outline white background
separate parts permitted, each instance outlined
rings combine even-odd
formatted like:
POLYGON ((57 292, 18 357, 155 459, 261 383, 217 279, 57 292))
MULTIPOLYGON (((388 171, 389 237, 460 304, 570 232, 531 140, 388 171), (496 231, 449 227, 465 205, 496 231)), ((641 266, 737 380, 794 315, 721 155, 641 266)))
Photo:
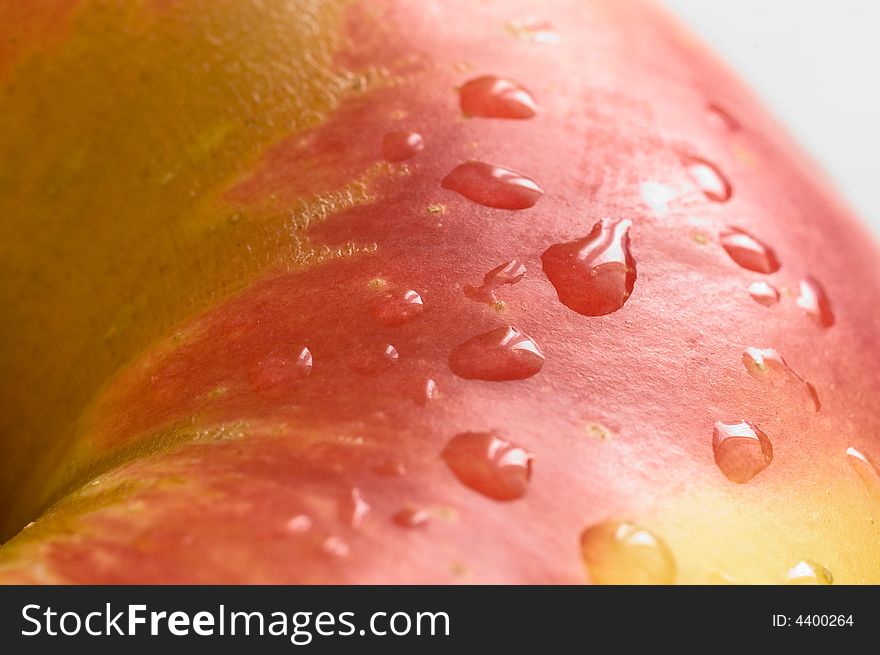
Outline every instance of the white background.
POLYGON ((880 236, 880 54, 880 0, 664 0, 670 7, 739 72, 804 146, 827 170, 850 203, 880 236))

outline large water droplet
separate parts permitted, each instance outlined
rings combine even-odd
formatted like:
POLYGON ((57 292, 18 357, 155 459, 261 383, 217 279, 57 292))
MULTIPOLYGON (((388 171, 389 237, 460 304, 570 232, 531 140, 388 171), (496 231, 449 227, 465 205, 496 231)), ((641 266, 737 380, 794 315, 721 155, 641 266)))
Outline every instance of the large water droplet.
POLYGON ((382 148, 383 158, 389 162, 399 162, 413 157, 424 149, 424 142, 422 136, 418 133, 410 131, 396 131, 387 134, 383 140, 382 148))
POLYGON ((464 290, 466 295, 473 300, 490 303, 497 303, 496 291, 500 286, 516 284, 523 278, 526 272, 524 264, 516 259, 492 269, 484 277, 482 285, 478 287, 467 285, 464 290))
POLYGON ((790 569, 787 574, 788 584, 809 585, 829 585, 833 584, 833 577, 830 571, 826 568, 816 563, 809 560, 802 560, 790 569))
POLYGON ((542 254, 542 263, 545 273, 555 288, 560 301, 572 310, 587 316, 597 316, 609 314, 620 309, 631 295, 637 277, 636 266, 629 247, 629 229, 632 221, 626 219, 614 221, 604 219, 595 225, 589 235, 577 241, 553 245, 542 254))
POLYGON ((503 381, 523 379, 533 376, 542 368, 545 358, 540 348, 532 338, 515 327, 507 326, 494 329, 471 338, 455 347, 450 354, 449 363, 451 370, 460 377, 467 379, 477 379, 491 381, 503 381))
POLYGON ((674 583, 676 567, 672 554, 664 542, 648 530, 630 522, 609 521, 588 528, 581 534, 581 552, 584 564, 593 583, 603 585, 667 585, 674 583))
POLYGON ((453 191, 476 203, 493 208, 517 210, 533 207, 543 194, 543 189, 532 179, 516 171, 484 162, 469 161, 458 166, 442 180, 442 187, 453 191))
POLYGON ((716 202, 726 202, 732 196, 732 185, 714 164, 702 158, 691 156, 684 156, 683 162, 688 174, 696 185, 709 200, 716 202))
POLYGON ((536 113, 537 105, 532 95, 521 85, 511 80, 499 77, 486 75, 473 79, 464 84, 459 90, 461 111, 464 115, 493 118, 526 119, 533 117, 536 113))
POLYGON ((411 508, 404 508, 393 515, 392 519, 394 523, 402 527, 411 528, 423 527, 430 519, 431 515, 427 510, 411 508))
POLYGON ((865 486, 871 494, 880 497, 880 467, 876 466, 864 453, 853 447, 849 447, 846 452, 847 462, 861 479, 865 486))
POLYGON ((373 313, 380 322, 389 326, 397 326, 408 322, 419 316, 423 309, 423 301, 419 293, 413 290, 400 289, 383 293, 373 306, 373 313))
POLYGON ((743 268, 753 271, 767 274, 775 272, 781 267, 774 251, 767 245, 745 231, 738 228, 729 228, 720 235, 720 243, 733 261, 743 268))
POLYGON ((764 281, 754 281, 749 287, 749 293, 754 300, 760 304, 768 307, 777 304, 780 298, 779 292, 775 287, 764 281))
POLYGON ((259 360, 249 372, 248 378, 252 387, 262 395, 273 398, 279 398, 284 396, 310 375, 313 365, 313 357, 308 348, 302 347, 293 357, 277 356, 272 356, 259 360))
POLYGON ((810 411, 817 411, 821 410, 821 404, 815 387, 800 376, 789 366, 779 352, 772 348, 762 349, 750 347, 744 351, 742 358, 743 363, 748 373, 757 380, 785 390, 802 398, 805 405, 810 411))
POLYGON ((796 301, 797 305, 804 311, 819 325, 824 328, 832 327, 835 320, 830 301, 823 287, 815 278, 808 277, 800 282, 799 289, 799 295, 796 301))
POLYGON ((359 489, 355 487, 349 490, 341 499, 339 503, 339 515, 341 520, 355 529, 360 529, 370 512, 370 506, 363 497, 359 489))
POLYGON ((720 421, 715 424, 713 434, 713 449, 715 461, 720 470, 730 481, 741 484, 749 481, 766 468, 772 461, 772 445, 767 435, 746 420, 728 423, 720 421))
POLYGON ((507 501, 520 498, 525 494, 531 476, 533 455, 493 432, 468 432, 456 435, 447 444, 442 453, 442 457, 449 468, 460 481, 472 489, 490 498, 501 501, 507 501))
POLYGON ((354 371, 363 375, 376 375, 390 369, 399 359, 399 353, 393 345, 389 344, 383 344, 380 346, 362 350, 354 354, 351 361, 351 366, 354 371))

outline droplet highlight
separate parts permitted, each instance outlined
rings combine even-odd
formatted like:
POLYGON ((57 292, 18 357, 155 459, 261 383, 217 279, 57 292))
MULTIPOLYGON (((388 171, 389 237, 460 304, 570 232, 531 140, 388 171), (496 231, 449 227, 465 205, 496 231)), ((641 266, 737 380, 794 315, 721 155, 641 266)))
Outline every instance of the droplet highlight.
POLYGON ((518 38, 536 43, 550 44, 559 42, 560 36, 553 26, 550 22, 531 18, 519 20, 511 20, 506 23, 506 29, 514 36, 518 38))
POLYGON ((714 427, 712 444, 715 462, 722 473, 731 481, 738 484, 746 483, 766 468, 771 463, 773 455, 771 442, 765 433, 747 421, 727 422, 718 421, 714 427))
POLYGON ((522 497, 526 492, 532 473, 533 455, 494 432, 469 432, 456 435, 450 440, 442 452, 442 458, 453 473, 463 484, 487 497, 501 501, 511 501, 522 497))
POLYGON ((429 521, 431 517, 430 512, 422 509, 405 508, 393 514, 392 521, 399 526, 407 528, 417 528, 425 526, 429 521))
POLYGON ((380 297, 373 306, 373 314, 380 323, 389 326, 398 326, 410 322, 419 316, 423 310, 423 299, 419 293, 410 289, 401 289, 382 293, 380 297))
POLYGON ((708 199, 714 202, 725 202, 729 200, 732 194, 732 186, 726 177, 721 172, 716 165, 702 158, 691 156, 684 156, 683 163, 688 174, 694 183, 704 195, 708 199))
POLYGON ((833 584, 833 577, 831 573, 827 568, 809 560, 803 560, 787 571, 787 579, 789 584, 802 585, 829 585, 833 584))
POLYGON ((359 489, 355 487, 349 490, 341 499, 339 505, 339 515, 341 520, 355 529, 360 529, 364 523, 371 510, 370 506, 363 497, 359 489))
POLYGON ((490 381, 505 381, 529 378, 540 371, 545 361, 544 355, 539 346, 530 336, 513 326, 505 326, 488 331, 471 338, 455 347, 450 354, 449 359, 450 370, 458 376, 467 379, 476 379, 490 381))
POLYGON ((501 286, 517 284, 526 274, 526 266, 518 260, 512 260, 497 267, 486 273, 480 286, 467 285, 464 289, 465 294, 472 300, 492 304, 498 301, 496 292, 501 286))
POLYGON ((800 282, 799 293, 796 303, 803 311, 821 327, 828 328, 834 324, 835 320, 830 301, 823 287, 815 278, 807 277, 800 282))
POLYGON ((533 207, 545 192, 534 180, 523 174, 513 170, 492 164, 476 161, 469 161, 458 166, 442 180, 441 186, 455 192, 476 203, 493 208, 513 210, 520 210, 533 207))
POLYGON ((424 142, 423 138, 419 133, 411 131, 394 131, 386 135, 383 140, 382 147, 383 158, 387 161, 393 163, 403 161, 416 155, 424 149, 424 142))
POLYGON ((585 316, 598 316, 610 314, 622 308, 632 293, 637 276, 636 265, 630 251, 629 239, 630 219, 614 220, 603 219, 595 225, 589 235, 579 240, 553 245, 544 252, 541 259, 544 272, 554 287, 561 302, 571 309, 585 316))
POLYGON ((790 367, 780 353, 774 349, 770 348, 765 349, 750 347, 743 352, 742 359, 745 368, 751 377, 761 382, 782 390, 794 396, 801 398, 806 408, 811 411, 816 412, 821 409, 821 403, 815 387, 800 376, 790 367))
POLYGON ((747 232, 738 228, 729 228, 720 235, 720 243, 732 260, 740 266, 748 270, 760 273, 769 274, 778 271, 780 267, 780 263, 774 251, 767 245, 747 232))
POLYGON ((462 113, 467 116, 514 119, 527 119, 536 115, 537 105, 534 98, 522 85, 509 79, 490 75, 486 75, 468 81, 459 89, 460 103, 462 113))
POLYGON ((780 299, 780 293, 775 287, 764 281, 754 281, 749 287, 749 293, 753 300, 766 307, 772 306, 778 303, 780 299))
POLYGON ((849 465, 859 477, 869 492, 876 497, 880 497, 880 468, 863 453, 859 450, 853 447, 849 447, 846 452, 846 458, 849 465))
POLYGON ((581 553, 583 561, 592 583, 602 585, 668 585, 674 583, 676 567, 671 551, 661 539, 648 530, 631 522, 610 521, 587 528, 581 535, 581 553))

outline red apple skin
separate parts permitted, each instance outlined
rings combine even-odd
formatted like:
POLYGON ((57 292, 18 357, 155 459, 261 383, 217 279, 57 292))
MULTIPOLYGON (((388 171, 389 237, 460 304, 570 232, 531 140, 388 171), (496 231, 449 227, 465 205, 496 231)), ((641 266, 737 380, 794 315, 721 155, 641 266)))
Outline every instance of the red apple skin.
MULTIPOLYGON (((380 71, 380 81, 339 95, 315 121, 261 144, 239 170, 198 191, 221 216, 236 216, 236 249, 195 255, 241 267, 239 285, 227 291, 208 275, 197 283, 204 307, 161 311, 174 327, 161 327, 78 410, 74 434, 28 453, 40 478, 22 486, 7 523, 13 528, 35 521, 0 549, 0 581, 7 583, 565 583, 628 581, 643 561, 624 548, 582 551, 581 534, 608 521, 632 521, 660 540, 672 563, 647 582, 712 583, 782 583, 801 560, 818 564, 837 583, 880 583, 880 495, 877 393, 880 388, 880 274, 877 246, 783 130, 720 63, 660 9, 644 2, 495 2, 382 0, 347 4, 336 21, 314 27, 334 40, 333 70, 380 71), (629 250, 637 271, 631 294, 614 312, 590 317, 565 306, 541 266, 549 247, 582 239, 603 219, 630 219, 629 250), (450 369, 450 352, 474 336, 513 325, 535 341, 545 360, 524 379, 467 379, 450 369), (518 451, 523 492, 508 487, 493 498, 462 482, 442 455, 451 438, 467 433, 495 433, 518 451), (484 207, 440 185, 454 167, 474 159, 526 174, 544 190, 532 207, 514 210, 484 207), (740 419, 756 425, 772 442, 772 462, 746 483, 731 482, 713 456, 713 425, 740 419), (536 116, 522 119, 462 117, 456 87, 485 74, 513 79, 535 97, 536 116), (794 385, 762 381, 742 365, 746 348, 773 348, 817 391, 822 408, 816 413, 794 385), (771 249, 781 268, 769 274, 747 270, 731 257, 719 239, 730 227, 745 230, 771 249), (488 303, 464 292, 495 267, 515 259, 526 265, 522 281, 497 287, 488 303), (425 148, 400 163, 382 162, 383 137, 401 129, 419 133, 425 148), (799 285, 809 277, 827 294, 826 312, 814 321, 799 285), (695 160, 708 162, 730 186, 729 198, 688 172, 695 160), (768 307, 749 296, 749 285, 764 280, 781 290, 781 302, 768 307), (559 38, 540 40, 518 23, 537 13, 559 38), (417 291, 422 308, 393 321, 402 292, 417 291), (394 518, 406 509, 427 511, 428 520, 407 528, 394 518), (282 255, 296 245, 300 258, 279 264, 282 255)), ((4 85, 14 84, 17 56, 40 50, 46 66, 89 21, 90 4, 70 4, 75 21, 35 4, 26 49, 0 51, 4 85)), ((194 2, 148 6, 157 24, 194 2)), ((112 88, 90 101, 113 115, 112 88)), ((163 288, 163 270, 148 270, 143 284, 163 288)), ((172 234, 154 241, 173 252, 172 234)), ((133 43, 145 35, 129 26, 133 43)))

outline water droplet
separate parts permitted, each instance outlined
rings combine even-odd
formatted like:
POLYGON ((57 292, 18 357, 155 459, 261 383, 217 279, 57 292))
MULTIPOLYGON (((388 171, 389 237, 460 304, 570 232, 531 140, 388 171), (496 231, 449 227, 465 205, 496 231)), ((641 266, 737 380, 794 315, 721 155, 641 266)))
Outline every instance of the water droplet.
POLYGON ((745 231, 738 228, 729 228, 720 235, 720 243, 732 260, 740 266, 748 270, 760 273, 769 274, 779 270, 780 264, 774 251, 767 245, 745 231))
POLYGON ((531 18, 520 20, 512 20, 507 22, 505 26, 508 31, 514 36, 518 38, 531 41, 535 43, 557 43, 560 39, 559 35, 548 21, 543 21, 531 18))
POLYGON ((543 194, 543 190, 534 180, 516 171, 484 162, 469 161, 458 166, 442 180, 442 187, 453 191, 476 203, 493 208, 517 210, 533 207, 543 194))
POLYGON ((833 577, 830 571, 826 568, 809 560, 803 560, 788 570, 787 577, 789 584, 808 585, 829 585, 833 584, 833 577))
POLYGON ((750 423, 745 421, 727 423, 720 421, 715 424, 713 434, 713 449, 715 461, 720 470, 730 481, 741 484, 747 482, 769 466, 772 460, 772 445, 767 435, 750 423))
POLYGON ((432 379, 428 378, 417 386, 417 392, 416 401, 420 404, 425 405, 435 400, 439 397, 439 389, 437 383, 432 379))
POLYGON ((370 512, 370 506, 362 496, 360 490, 356 487, 349 490, 341 499, 339 505, 339 515, 341 520, 355 529, 360 529, 364 522, 370 512))
POLYGON ((399 461, 392 459, 386 459, 373 466, 372 471, 377 475, 384 477, 403 477, 406 473, 405 466, 399 461))
POLYGON ((301 533, 306 532, 312 528, 312 521, 309 516, 302 514, 292 517, 286 524, 286 528, 288 532, 295 533, 301 533))
POLYGON ((749 293, 754 300, 760 304, 768 307, 777 304, 780 298, 779 292, 775 287, 764 281, 754 281, 749 287, 749 293))
POLYGON ((396 131, 387 134, 383 139, 382 148, 383 158, 389 162, 399 162, 413 157, 424 149, 424 142, 422 136, 418 133, 411 131, 396 131))
POLYGON ((526 269, 523 263, 517 260, 512 260, 493 269, 484 276, 482 285, 478 287, 467 285, 464 290, 465 294, 473 300, 492 304, 498 301, 495 293, 498 288, 505 285, 512 285, 518 283, 525 275, 526 269))
POLYGON ((294 357, 272 356, 259 360, 249 372, 249 381, 252 387, 260 393, 266 396, 275 398, 283 396, 310 375, 313 365, 312 355, 308 348, 303 347, 294 357))
POLYGON ((511 80, 499 77, 486 75, 470 80, 459 89, 461 111, 464 115, 492 118, 525 119, 533 117, 536 113, 537 105, 532 95, 521 85, 511 80))
POLYGON ((662 540, 646 529, 629 522, 610 521, 589 527, 581 534, 581 552, 584 563, 593 583, 603 585, 667 585, 674 583, 676 566, 670 550, 662 540))
POLYGON ((723 129, 732 132, 738 131, 741 127, 740 123, 725 109, 716 103, 710 103, 708 107, 708 114, 710 122, 723 129))
POLYGON ((461 482, 472 489, 490 498, 501 501, 508 501, 520 498, 525 494, 531 476, 533 455, 493 432, 480 433, 470 432, 457 435, 450 440, 442 452, 442 457, 450 469, 461 482))
POLYGON ((421 314, 423 309, 423 301, 419 293, 413 290, 401 290, 384 292, 373 307, 373 313, 380 322, 388 326, 398 326, 413 320, 421 314))
POLYGON ((572 310, 587 316, 597 316, 609 314, 620 309, 631 295, 637 276, 635 263, 629 248, 629 229, 632 223, 628 219, 613 221, 604 219, 595 225, 589 235, 577 241, 553 245, 542 254, 543 269, 555 288, 560 301, 572 310))
POLYGON ((449 363, 452 372, 462 378, 492 381, 501 381, 525 379, 534 375, 542 368, 545 360, 543 353, 534 340, 516 327, 508 326, 494 329, 471 338, 455 347, 450 354, 449 363))
POLYGON ((668 186, 657 182, 650 181, 640 184, 640 194, 643 201, 652 211, 656 216, 664 216, 668 211, 668 203, 676 197, 675 190, 668 186))
POLYGON ((350 549, 347 543, 339 537, 332 536, 324 540, 321 547, 326 554, 337 557, 344 557, 348 556, 350 549))
POLYGON ((376 375, 391 368, 399 359, 399 353, 393 345, 389 344, 383 344, 377 348, 374 348, 362 351, 354 356, 351 363, 352 369, 356 372, 363 375, 376 375))
POLYGON ((823 287, 815 278, 807 277, 800 282, 799 289, 799 295, 795 303, 804 311, 819 325, 824 328, 832 327, 835 320, 830 301, 823 287))
POLYGON ((742 360, 747 372, 755 379, 773 386, 786 389, 797 394, 802 397, 807 408, 811 411, 817 411, 821 410, 821 404, 815 387, 800 376, 788 365, 780 353, 774 349, 762 349, 750 347, 743 352, 742 360))
POLYGON ((429 521, 431 517, 429 512, 422 509, 404 508, 393 515, 392 519, 394 523, 402 527, 413 528, 422 527, 429 521))
POLYGON ((860 478, 868 490, 873 494, 880 496, 880 470, 867 456, 857 449, 853 447, 849 447, 846 452, 847 461, 860 478))
POLYGON ((696 185, 709 200, 716 202, 726 202, 732 196, 732 187, 728 180, 713 163, 699 157, 685 156, 683 162, 688 174, 696 185))

